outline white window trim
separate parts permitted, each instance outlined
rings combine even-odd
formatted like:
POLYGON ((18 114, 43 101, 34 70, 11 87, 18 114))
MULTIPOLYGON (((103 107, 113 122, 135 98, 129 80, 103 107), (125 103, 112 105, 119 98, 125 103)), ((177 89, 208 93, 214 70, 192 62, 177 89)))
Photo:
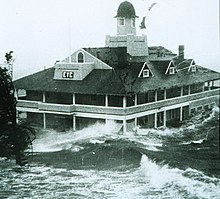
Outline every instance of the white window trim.
POLYGON ((118 26, 125 26, 125 18, 118 18, 118 26), (120 20, 123 20, 124 22, 124 24, 122 25, 120 24, 120 20))
POLYGON ((197 67, 194 60, 192 60, 189 67, 188 72, 192 71, 190 72, 196 72, 197 71, 197 67), (195 70, 192 70, 192 68, 194 68, 195 66, 195 70))
POLYGON ((148 71, 149 69, 149 76, 147 77, 154 76, 148 64, 145 62, 142 67, 139 73, 138 77, 143 77, 142 73, 143 73, 144 70, 146 70, 146 69, 143 69, 147 66, 147 69, 148 71), (151 72, 151 76, 150 74, 151 72))
POLYGON ((169 68, 169 74, 175 74, 175 68, 173 66, 169 68))
POLYGON ((197 69, 196 65, 192 65, 191 68, 191 72, 196 72, 197 70, 197 69))
POLYGON ((81 50, 77 52, 76 57, 77 63, 79 63, 78 57, 79 53, 82 53, 83 55, 83 62, 79 62, 81 63, 85 63, 85 56, 84 52, 82 52, 81 50))
POLYGON ((150 72, 149 69, 144 69, 143 72, 143 77, 149 77, 150 76, 150 72), (146 74, 144 73, 147 72, 146 74))
POLYGON ((170 75, 170 69, 172 63, 174 65, 171 67, 174 67, 174 73, 172 74, 175 74, 175 66, 173 60, 171 60, 169 64, 165 73, 166 74, 168 74, 169 73, 170 75))

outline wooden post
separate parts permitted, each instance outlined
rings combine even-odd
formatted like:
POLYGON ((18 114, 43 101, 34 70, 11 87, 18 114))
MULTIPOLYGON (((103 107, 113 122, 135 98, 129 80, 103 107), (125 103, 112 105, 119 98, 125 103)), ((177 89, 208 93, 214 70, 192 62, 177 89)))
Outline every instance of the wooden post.
POLYGON ((205 90, 205 82, 202 87, 202 92, 206 91, 205 90))
POLYGON ((155 90, 155 103, 157 100, 157 90, 155 90))
POLYGON ((127 131, 127 126, 126 119, 123 119, 123 133, 126 133, 127 131))
POLYGON ((47 114, 43 113, 43 128, 46 129, 46 115, 47 114))
POLYGON ((166 89, 164 87, 164 101, 166 98, 166 89))
POLYGON ((180 110, 180 121, 184 120, 183 119, 183 107, 181 105, 180 110))
POLYGON ((136 107, 138 103, 137 94, 135 94, 134 104, 136 107))
POLYGON ((180 96, 183 96, 183 87, 182 85, 181 90, 180 96))
POLYGON ((108 95, 105 95, 105 107, 108 107, 108 95))
POLYGON ((164 110, 163 119, 163 126, 166 127, 166 110, 164 110))
POLYGON ((154 128, 157 128, 157 112, 155 112, 154 124, 154 128))
POLYGON ((126 108, 126 96, 123 96, 123 108, 126 108))
POLYGON ((191 88, 189 84, 188 89, 188 95, 192 94, 191 93, 191 88))
POLYGON ((135 116, 134 121, 134 128, 136 132, 137 129, 137 118, 135 116))
POLYGON ((77 116, 73 115, 73 131, 76 131, 76 117, 77 116))
POLYGON ((75 93, 73 93, 73 102, 72 102, 74 106, 75 104, 75 93))
POLYGON ((43 97, 42 101, 45 102, 46 102, 45 92, 43 92, 43 97))

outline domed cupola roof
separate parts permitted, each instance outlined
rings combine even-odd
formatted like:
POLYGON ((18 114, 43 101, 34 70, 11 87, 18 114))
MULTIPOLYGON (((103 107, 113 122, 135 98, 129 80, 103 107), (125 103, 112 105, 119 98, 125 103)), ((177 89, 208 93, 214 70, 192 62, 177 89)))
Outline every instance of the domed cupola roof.
POLYGON ((119 5, 117 12, 117 15, 115 17, 131 18, 135 18, 139 16, 136 16, 134 7, 133 6, 130 2, 126 1, 125 1, 123 2, 119 5))

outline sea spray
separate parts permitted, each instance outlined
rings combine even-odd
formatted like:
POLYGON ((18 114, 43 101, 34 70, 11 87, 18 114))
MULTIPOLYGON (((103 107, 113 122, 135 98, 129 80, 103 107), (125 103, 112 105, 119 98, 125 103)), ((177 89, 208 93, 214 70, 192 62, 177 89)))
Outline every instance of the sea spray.
POLYGON ((186 198, 199 198, 201 199, 206 198, 211 198, 218 199, 220 194, 220 181, 218 178, 205 176, 202 172, 193 169, 189 169, 183 170, 175 168, 170 168, 168 165, 158 164, 149 159, 146 155, 143 155, 141 162, 141 173, 146 176, 146 181, 149 181, 151 185, 157 188, 162 189, 168 189, 174 193, 178 190, 178 195, 186 198))
POLYGON ((117 124, 111 124, 107 125, 97 124, 76 132, 56 132, 52 130, 45 131, 38 135, 37 138, 33 144, 35 152, 29 166, 22 168, 15 167, 13 162, 1 160, 0 165, 1 174, 0 177, 0 197, 5 198, 73 198, 82 199, 87 198, 108 199, 112 198, 129 199, 189 199, 207 199, 211 198, 215 199, 219 198, 220 183, 219 166, 218 141, 216 135, 219 134, 218 127, 218 111, 217 109, 209 113, 202 113, 192 118, 184 125, 179 128, 140 129, 136 132, 128 132, 121 135, 117 134, 114 130, 117 124), (78 157, 79 165, 76 167, 78 157), (82 166, 82 156, 84 161, 82 166), (203 139, 207 137, 207 141, 203 139))

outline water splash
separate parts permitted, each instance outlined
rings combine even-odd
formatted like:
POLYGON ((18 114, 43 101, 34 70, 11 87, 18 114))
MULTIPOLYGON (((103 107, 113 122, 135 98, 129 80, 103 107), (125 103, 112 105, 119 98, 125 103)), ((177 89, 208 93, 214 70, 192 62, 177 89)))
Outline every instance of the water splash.
POLYGON ((171 168, 167 165, 159 165, 152 161, 144 154, 141 161, 141 168, 140 166, 141 173, 145 174, 146 180, 150 181, 151 185, 160 189, 168 189, 172 192, 178 190, 179 194, 178 195, 183 197, 192 198, 198 198, 202 199, 202 198, 206 199, 210 198, 214 199, 218 199, 220 194, 220 179, 213 177, 209 177, 203 174, 202 172, 192 169, 181 170, 176 168, 171 168))

